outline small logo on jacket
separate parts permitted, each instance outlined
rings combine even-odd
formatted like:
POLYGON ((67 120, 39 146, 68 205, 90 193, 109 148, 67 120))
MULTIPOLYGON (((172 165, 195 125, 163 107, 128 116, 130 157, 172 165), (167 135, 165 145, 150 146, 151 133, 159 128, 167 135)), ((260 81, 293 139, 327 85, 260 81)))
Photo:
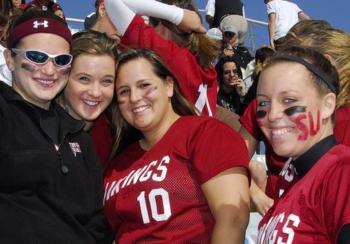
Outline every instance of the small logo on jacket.
POLYGON ((81 149, 79 143, 75 142, 69 142, 69 145, 75 157, 77 156, 77 153, 81 153, 81 149))

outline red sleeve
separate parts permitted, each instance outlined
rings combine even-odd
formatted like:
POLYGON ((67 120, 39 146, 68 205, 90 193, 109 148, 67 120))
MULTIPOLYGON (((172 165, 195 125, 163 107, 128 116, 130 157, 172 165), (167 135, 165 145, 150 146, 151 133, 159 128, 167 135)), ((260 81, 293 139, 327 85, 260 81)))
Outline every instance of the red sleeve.
POLYGON ((95 145, 98 156, 104 168, 105 167, 106 167, 112 149, 113 143, 113 137, 111 128, 107 118, 103 115, 98 118, 90 132, 90 134, 92 138, 95 145))
POLYGON ((262 133, 257 123, 256 118, 257 102, 255 98, 254 100, 250 102, 250 103, 245 110, 243 115, 241 116, 239 120, 242 126, 258 141, 262 140, 263 138, 262 133))
POLYGON ((237 132, 221 122, 211 118, 201 125, 193 136, 190 146, 192 147, 191 156, 195 171, 201 185, 202 184, 223 171, 233 167, 243 167, 248 169, 249 158, 247 149, 243 140, 237 132))
MULTIPOLYGON (((348 156, 345 162, 338 162, 334 168, 329 170, 329 173, 324 180, 325 191, 322 194, 323 217, 325 221, 328 234, 335 243, 342 227, 347 224, 350 224, 350 178, 349 174, 350 170, 350 162, 348 161, 350 157, 348 156)), ((346 150, 350 150, 350 148, 346 148, 346 150)))
POLYGON ((156 32, 154 28, 144 23, 142 17, 136 15, 128 27, 121 41, 121 45, 125 47, 136 48, 147 48, 152 50, 157 53, 168 66, 171 71, 175 75, 182 92, 188 100, 195 104, 201 93, 205 88, 209 104, 209 108, 205 106, 202 111, 202 114, 208 115, 209 114, 215 115, 216 108, 217 88, 217 81, 216 72, 214 66, 206 69, 203 69, 198 63, 195 56, 186 48, 182 48, 171 41, 164 39, 161 35, 156 32))

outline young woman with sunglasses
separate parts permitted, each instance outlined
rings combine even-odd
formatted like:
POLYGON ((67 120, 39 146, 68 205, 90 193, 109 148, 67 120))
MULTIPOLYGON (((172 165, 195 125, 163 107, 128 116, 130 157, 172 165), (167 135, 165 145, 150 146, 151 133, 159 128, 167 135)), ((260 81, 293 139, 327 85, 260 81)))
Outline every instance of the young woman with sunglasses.
POLYGON ((350 181, 348 174, 350 167, 350 148, 336 142, 333 132, 335 119, 336 97, 339 87, 339 80, 336 68, 321 54, 311 49, 298 47, 291 47, 279 52, 269 61, 260 76, 257 91, 257 121, 264 135, 272 146, 275 153, 291 159, 285 165, 279 177, 280 184, 285 186, 279 197, 263 218, 259 225, 259 232, 258 243, 350 243, 350 201, 349 197, 350 181))
POLYGON ((113 152, 117 154, 108 167, 105 173, 105 193, 104 202, 106 215, 116 235, 116 243, 162 242, 168 243, 243 243, 245 230, 248 221, 249 203, 247 168, 247 151, 243 141, 236 132, 226 125, 208 116, 197 116, 194 108, 181 93, 175 77, 156 54, 147 49, 131 49, 122 54, 119 59, 117 71, 116 92, 118 104, 115 118, 117 131, 113 152))
POLYGON ((105 231, 107 227, 102 210, 102 170, 98 162, 97 156, 90 138, 83 130, 84 123, 76 120, 70 116, 57 104, 53 101, 56 96, 65 86, 67 82, 72 60, 70 52, 71 46, 71 35, 66 23, 62 19, 47 11, 36 11, 32 10, 25 13, 16 20, 9 34, 7 49, 5 53, 7 64, 12 73, 12 88, 0 82, 0 125, 2 129, 0 139, 0 214, 1 218, 0 237, 0 243, 93 243, 103 243, 106 236, 105 231))

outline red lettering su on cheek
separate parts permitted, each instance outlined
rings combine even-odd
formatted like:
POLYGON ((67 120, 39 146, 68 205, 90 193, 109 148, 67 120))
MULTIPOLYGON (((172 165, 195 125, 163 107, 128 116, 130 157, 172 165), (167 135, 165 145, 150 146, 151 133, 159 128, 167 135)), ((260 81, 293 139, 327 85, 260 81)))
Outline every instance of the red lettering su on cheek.
POLYGON ((316 126, 315 128, 315 122, 311 112, 300 114, 296 116, 290 116, 290 119, 294 122, 301 133, 299 134, 298 139, 299 141, 303 141, 307 140, 309 136, 313 136, 317 134, 320 129, 320 111, 317 111, 316 126), (303 120, 307 119, 306 120, 306 121, 303 120))

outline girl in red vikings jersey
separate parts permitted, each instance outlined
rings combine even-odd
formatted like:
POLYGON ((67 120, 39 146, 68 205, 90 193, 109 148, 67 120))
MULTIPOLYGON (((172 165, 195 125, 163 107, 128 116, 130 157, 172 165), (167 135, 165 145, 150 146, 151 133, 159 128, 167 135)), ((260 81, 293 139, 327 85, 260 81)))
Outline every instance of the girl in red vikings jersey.
POLYGON ((311 49, 296 47, 291 47, 280 52, 269 61, 260 76, 257 91, 257 122, 276 154, 292 159, 286 163, 280 175, 280 180, 285 182, 286 187, 283 193, 265 215, 259 225, 258 243, 349 243, 350 239, 350 180, 348 174, 350 167, 350 148, 341 144, 337 144, 333 132, 336 103, 336 96, 339 86, 339 79, 335 67, 321 54, 311 49))
POLYGON ((145 49, 128 50, 120 56, 117 71, 116 92, 118 104, 115 118, 117 131, 113 152, 117 154, 106 170, 105 179, 105 194, 104 198, 105 212, 112 227, 116 232, 116 243, 137 243, 141 242, 164 243, 232 243, 243 243, 245 230, 248 220, 249 207, 248 172, 248 153, 243 140, 233 129, 214 119, 206 116, 195 116, 195 109, 181 94, 175 77, 156 55, 152 51, 145 49))
MULTIPOLYGON (((323 20, 304 20, 293 26, 286 36, 283 43, 281 45, 281 49, 291 46, 298 46, 311 47, 320 52, 330 59, 332 63, 336 68, 339 74, 339 93, 337 97, 336 112, 336 122, 334 128, 334 134, 337 141, 345 145, 350 146, 350 118, 349 114, 350 110, 350 35, 340 30, 332 28, 330 24, 323 20)), ((268 175, 266 184, 266 188, 261 190, 252 182, 251 187, 251 193, 252 205, 255 205, 257 209, 260 213, 265 214, 271 203, 271 199, 277 199, 279 195, 280 189, 284 187, 278 185, 278 176, 285 163, 288 159, 275 154, 271 146, 261 131, 256 121, 256 107, 257 109, 256 99, 249 104, 240 120, 242 126, 239 133, 245 138, 250 154, 254 153, 258 141, 263 140, 266 147, 266 160, 268 171, 268 175)), ((252 169, 252 180, 256 175, 252 169)))

